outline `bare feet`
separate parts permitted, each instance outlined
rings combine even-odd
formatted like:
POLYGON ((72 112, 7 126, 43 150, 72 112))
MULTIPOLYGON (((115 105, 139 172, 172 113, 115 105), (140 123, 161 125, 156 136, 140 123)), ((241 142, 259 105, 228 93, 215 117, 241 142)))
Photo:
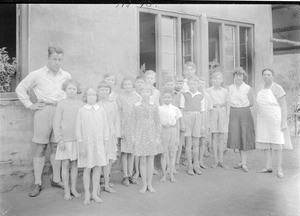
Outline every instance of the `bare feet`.
POLYGON ((174 169, 173 174, 175 174, 175 175, 179 173, 176 169, 174 169))
POLYGON ((165 175, 161 177, 163 178, 160 179, 160 182, 166 182, 166 176, 165 175))
POLYGON ((116 192, 116 191, 109 186, 105 186, 104 188, 104 192, 105 191, 109 193, 113 193, 112 194, 116 192))
POLYGON ((70 191, 69 193, 65 193, 64 198, 66 200, 71 200, 72 199, 71 196, 70 191))
POLYGON ((215 162, 211 167, 213 168, 217 168, 219 164, 220 163, 215 162))
POLYGON ((147 186, 143 186, 139 191, 139 193, 145 194, 144 193, 146 192, 147 188, 147 186))
POLYGON ((173 183, 177 182, 177 181, 174 176, 175 175, 170 175, 170 179, 171 183, 173 183))
POLYGON ((154 193, 156 192, 154 188, 152 186, 148 186, 148 188, 149 192, 154 193))
POLYGON ((71 192, 72 195, 76 198, 80 198, 81 196, 81 194, 77 192, 77 190, 76 189, 72 189, 71 192))
POLYGON ((98 203, 102 203, 104 201, 100 198, 99 198, 97 194, 92 194, 92 199, 98 203))
POLYGON ((84 204, 87 205, 91 204, 90 203, 90 194, 85 194, 84 204))

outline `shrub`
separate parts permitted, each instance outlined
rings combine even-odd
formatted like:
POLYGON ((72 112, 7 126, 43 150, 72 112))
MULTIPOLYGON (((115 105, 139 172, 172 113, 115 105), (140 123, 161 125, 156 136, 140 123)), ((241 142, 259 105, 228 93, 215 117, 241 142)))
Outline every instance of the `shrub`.
POLYGON ((7 51, 5 49, 7 48, 5 47, 1 48, 0 49, 0 93, 9 92, 10 92, 11 82, 11 77, 16 74, 17 68, 17 63, 15 58, 14 56, 11 60, 10 58, 7 51))

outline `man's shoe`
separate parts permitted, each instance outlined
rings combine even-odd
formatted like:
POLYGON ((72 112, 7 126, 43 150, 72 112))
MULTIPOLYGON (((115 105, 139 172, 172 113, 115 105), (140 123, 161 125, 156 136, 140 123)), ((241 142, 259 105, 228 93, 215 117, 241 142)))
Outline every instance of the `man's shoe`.
POLYGON ((52 180, 50 180, 51 184, 52 187, 61 188, 59 189, 64 189, 64 187, 63 182, 59 181, 61 182, 57 182, 57 183, 52 180))
POLYGON ((39 195, 41 190, 41 185, 37 184, 36 183, 31 191, 30 190, 29 196, 31 197, 35 197, 39 195))

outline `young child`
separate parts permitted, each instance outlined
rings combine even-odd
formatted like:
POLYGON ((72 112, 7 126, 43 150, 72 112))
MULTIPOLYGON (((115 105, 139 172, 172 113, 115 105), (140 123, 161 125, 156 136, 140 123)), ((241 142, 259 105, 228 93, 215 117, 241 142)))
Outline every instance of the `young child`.
POLYGON ((162 126, 161 139, 163 147, 163 153, 161 157, 161 164, 163 175, 160 181, 165 182, 166 181, 167 167, 169 168, 170 179, 172 183, 177 181, 174 176, 175 166, 175 162, 177 147, 179 143, 179 120, 182 116, 181 111, 175 106, 171 104, 172 100, 172 93, 169 89, 165 89, 162 94, 162 99, 163 105, 158 108, 161 122, 162 126))
POLYGON ((116 99, 118 95, 115 91, 114 92, 117 82, 117 80, 115 74, 110 73, 106 73, 105 75, 104 73, 103 80, 104 81, 106 81, 111 87, 110 100, 116 101, 116 99))
POLYGON ((209 94, 206 92, 205 91, 205 79, 202 77, 200 77, 199 80, 199 92, 204 95, 203 103, 204 105, 203 115, 202 122, 200 142, 199 155, 199 164, 201 168, 206 169, 207 167, 203 162, 204 152, 205 154, 206 142, 206 138, 208 135, 209 125, 209 121, 210 117, 209 116, 212 109, 211 99, 209 94))
POLYGON ((98 196, 99 188, 99 184, 101 172, 102 167, 107 165, 107 161, 105 153, 105 146, 107 146, 106 142, 109 140, 109 127, 107 121, 107 116, 104 109, 96 103, 99 101, 99 97, 97 89, 91 86, 85 90, 83 94, 82 99, 86 104, 79 109, 77 117, 76 128, 76 132, 77 140, 79 148, 78 167, 80 168, 84 168, 83 179, 84 188, 85 194, 84 204, 86 205, 90 204, 90 199, 93 199, 100 204, 103 200, 98 196), (92 196, 91 198, 90 191, 90 175, 92 169, 92 181, 93 187, 92 196))
POLYGON ((185 78, 184 79, 182 88, 182 92, 187 92, 189 89, 189 87, 187 83, 188 83, 188 77, 194 75, 195 75, 196 71, 196 65, 192 62, 188 62, 184 64, 184 74, 185 78))
POLYGON ((123 79, 121 83, 121 88, 125 91, 117 96, 117 102, 120 113, 121 121, 121 154, 123 173, 123 178, 122 182, 125 186, 129 186, 131 182, 132 183, 136 183, 137 179, 132 177, 133 171, 134 156, 133 155, 133 144, 134 126, 134 122, 133 109, 136 103, 140 100, 140 96, 134 93, 133 84, 133 78, 128 76, 123 79))
POLYGON ((142 100, 136 103, 134 107, 134 129, 135 127, 134 136, 134 155, 139 156, 140 158, 140 171, 142 179, 143 185, 139 192, 141 193, 145 193, 147 189, 154 194, 155 190, 152 186, 152 181, 154 166, 154 156, 158 154, 163 152, 162 146, 160 142, 160 138, 161 126, 160 119, 158 111, 158 107, 153 102, 149 100, 152 93, 153 87, 146 84, 140 89, 140 93, 142 100))
MULTIPOLYGON (((173 98, 172 104, 180 109, 180 110, 183 114, 184 102, 184 97, 182 92, 183 82, 184 78, 180 75, 178 75, 174 77, 175 83, 174 90, 172 94, 173 98)), ((185 144, 185 135, 184 137, 185 128, 184 119, 182 118, 179 119, 180 124, 179 131, 179 141, 178 149, 176 155, 175 167, 179 169, 179 165, 182 151, 182 146, 186 145, 185 144)), ((176 174, 176 169, 175 172, 176 174)))
POLYGON ((211 110, 210 117, 210 127, 212 135, 212 139, 214 155, 215 162, 212 166, 213 169, 219 166, 226 169, 229 168, 223 163, 224 141, 224 133, 228 133, 228 110, 229 110, 228 106, 228 102, 229 98, 227 89, 221 87, 223 80, 223 74, 219 71, 217 71, 212 74, 212 82, 213 86, 207 89, 206 91, 211 97, 211 101, 213 109, 211 110), (218 157, 218 151, 219 153, 219 160, 218 157))
POLYGON ((77 81, 72 79, 67 79, 62 85, 62 89, 66 92, 67 98, 58 103, 56 109, 53 125, 53 130, 58 146, 56 154, 55 160, 62 160, 62 178, 64 185, 64 200, 71 200, 71 193, 77 198, 81 197, 81 194, 78 193, 76 189, 77 176, 78 172, 77 163, 78 148, 76 140, 76 118, 79 108, 85 104, 82 101, 77 99, 77 94, 80 94, 80 85, 77 81), (69 168, 71 162, 71 191, 69 184, 69 168))
POLYGON ((183 93, 185 102, 184 109, 184 117, 186 128, 185 134, 186 138, 186 154, 188 166, 188 175, 192 175, 196 174, 201 175, 202 173, 201 169, 199 165, 199 138, 201 137, 201 133, 203 113, 204 107, 202 102, 204 95, 200 93, 197 89, 199 84, 199 79, 196 75, 192 75, 188 77, 188 81, 189 91, 183 93), (193 160, 192 158, 193 155, 193 160))
POLYGON ((107 162, 107 166, 103 167, 104 177, 105 183, 104 190, 110 193, 115 193, 116 191, 110 186, 113 184, 109 184, 110 180, 110 173, 112 164, 117 158, 117 146, 118 138, 121 137, 120 132, 120 119, 118 107, 115 101, 114 101, 109 97, 111 92, 111 87, 107 82, 103 81, 98 84, 98 90, 100 98, 99 105, 104 108, 105 112, 106 112, 109 130, 109 139, 106 143, 105 149, 107 162))
POLYGON ((150 85, 151 86, 152 86, 153 93, 150 98, 151 101, 155 103, 155 105, 160 106, 160 94, 159 90, 154 87, 154 85, 156 82, 157 81, 156 77, 156 73, 152 70, 147 70, 145 73, 146 83, 150 85))

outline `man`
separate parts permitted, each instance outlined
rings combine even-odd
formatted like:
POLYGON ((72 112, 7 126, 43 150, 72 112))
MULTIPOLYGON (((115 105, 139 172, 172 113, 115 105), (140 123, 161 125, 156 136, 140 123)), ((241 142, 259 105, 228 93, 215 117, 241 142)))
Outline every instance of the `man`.
POLYGON ((56 104, 66 97, 64 92, 61 87, 64 81, 71 78, 71 75, 67 72, 60 69, 62 62, 64 53, 63 49, 56 47, 48 47, 48 60, 47 65, 28 74, 19 84, 16 89, 18 97, 25 107, 35 111, 34 120, 34 132, 32 140, 34 144, 34 156, 33 160, 35 183, 33 188, 29 194, 30 197, 38 196, 41 190, 42 181, 41 180, 43 169, 45 162, 45 151, 48 143, 50 142, 51 150, 50 160, 52 165, 53 173, 53 180, 51 180, 51 186, 63 188, 63 184, 61 181, 60 174, 61 162, 55 160, 56 149, 57 145, 52 131, 53 127, 53 121, 55 112, 56 104), (30 101, 30 96, 28 93, 31 88, 37 96, 38 102, 34 104, 30 101))

